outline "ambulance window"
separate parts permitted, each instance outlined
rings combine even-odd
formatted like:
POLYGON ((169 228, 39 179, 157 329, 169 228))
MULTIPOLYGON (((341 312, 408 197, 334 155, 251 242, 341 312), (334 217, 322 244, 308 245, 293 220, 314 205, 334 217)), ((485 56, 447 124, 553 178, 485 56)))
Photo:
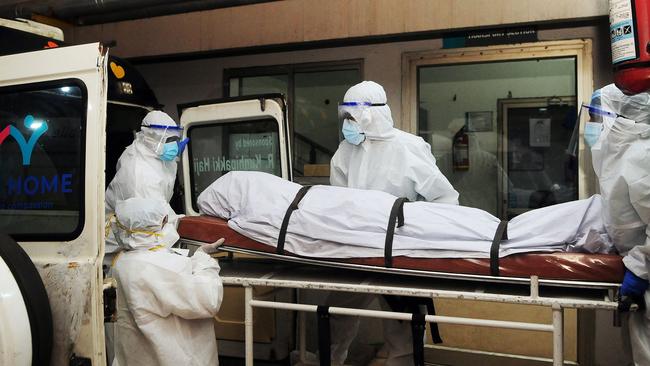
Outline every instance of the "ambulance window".
POLYGON ((72 79, 53 82, 38 83, 0 88, 0 168, 0 231, 12 235, 18 240, 71 240, 79 234, 83 226, 83 154, 87 99, 85 87, 81 81, 72 79))
POLYGON ((197 212, 196 201, 199 194, 213 182, 220 177, 230 171, 261 171, 281 176, 280 147, 277 121, 272 118, 266 118, 239 122, 230 122, 210 123, 190 127, 187 134, 191 142, 188 146, 188 152, 191 163, 190 167, 192 200, 194 208, 197 212))

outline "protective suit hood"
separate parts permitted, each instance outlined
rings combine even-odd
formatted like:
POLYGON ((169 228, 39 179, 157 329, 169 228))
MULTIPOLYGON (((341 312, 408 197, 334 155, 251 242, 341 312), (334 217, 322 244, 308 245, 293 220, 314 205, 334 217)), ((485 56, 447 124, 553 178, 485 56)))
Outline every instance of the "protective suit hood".
POLYGON ((595 92, 592 98, 592 104, 599 104, 604 110, 613 112, 628 119, 641 123, 650 124, 650 94, 644 92, 630 96, 625 94, 612 83, 600 89, 600 93, 595 92), (593 97, 597 97, 600 101, 595 101, 593 97))
POLYGON ((141 130, 137 135, 142 135, 143 139, 142 140, 147 142, 148 147, 153 151, 156 149, 160 141, 165 139, 166 136, 171 134, 172 130, 166 130, 161 126, 177 127, 177 125, 169 115, 161 111, 156 111, 156 110, 148 113, 142 121, 141 130), (149 126, 155 126, 158 128, 147 127, 149 126))
POLYGON ((346 93, 344 97, 344 102, 365 102, 375 104, 385 104, 380 106, 372 106, 354 115, 355 120, 360 124, 361 130, 365 135, 367 140, 387 140, 395 137, 396 135, 390 109, 387 104, 387 99, 386 94, 382 86, 372 81, 364 81, 351 87, 346 93))
POLYGON ((167 203, 161 200, 134 197, 117 203, 115 210, 115 217, 111 224, 116 240, 120 247, 126 250, 141 249, 149 249, 162 244, 162 237, 169 233, 163 233, 163 228, 167 225, 168 212, 167 203))

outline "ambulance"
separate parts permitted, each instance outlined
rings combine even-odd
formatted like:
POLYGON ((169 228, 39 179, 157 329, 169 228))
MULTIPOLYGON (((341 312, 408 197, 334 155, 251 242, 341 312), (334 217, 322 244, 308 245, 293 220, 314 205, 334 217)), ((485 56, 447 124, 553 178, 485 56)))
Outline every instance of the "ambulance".
MULTIPOLYGON (((114 305, 105 282, 103 265, 105 229, 104 196, 105 187, 115 174, 116 163, 124 148, 130 144, 146 112, 162 107, 143 78, 127 61, 109 55, 109 49, 102 44, 66 45, 59 30, 28 21, 0 19, 0 313, 0 365, 105 365, 107 361, 104 328, 114 305)), ((182 124, 191 142, 182 157, 182 172, 172 205, 178 213, 197 214, 193 202, 202 188, 228 170, 251 169, 266 171, 291 180, 286 105, 281 94, 256 97, 203 102, 180 106, 182 124)), ((281 353, 269 339, 267 353, 284 358, 290 348, 289 335, 275 332, 268 337, 283 344, 281 353)), ((235 334, 231 353, 236 356, 240 342, 235 334)), ((228 352, 229 346, 220 342, 220 351, 228 352)))

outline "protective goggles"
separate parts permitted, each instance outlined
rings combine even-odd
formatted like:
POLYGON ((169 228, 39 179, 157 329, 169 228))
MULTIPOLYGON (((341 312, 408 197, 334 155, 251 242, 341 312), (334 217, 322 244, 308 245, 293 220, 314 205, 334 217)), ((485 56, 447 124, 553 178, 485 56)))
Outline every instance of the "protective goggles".
POLYGON ((178 155, 181 155, 189 141, 189 138, 181 139, 183 127, 177 126, 171 126, 151 124, 152 125, 141 125, 142 128, 148 128, 155 129, 162 132, 162 136, 160 140, 156 143, 154 151, 159 154, 163 151, 163 145, 172 142, 176 142, 178 145, 178 155))
POLYGON ((338 105, 338 116, 340 121, 347 119, 356 120, 367 110, 372 107, 383 106, 387 105, 384 103, 357 102, 343 102, 338 105))

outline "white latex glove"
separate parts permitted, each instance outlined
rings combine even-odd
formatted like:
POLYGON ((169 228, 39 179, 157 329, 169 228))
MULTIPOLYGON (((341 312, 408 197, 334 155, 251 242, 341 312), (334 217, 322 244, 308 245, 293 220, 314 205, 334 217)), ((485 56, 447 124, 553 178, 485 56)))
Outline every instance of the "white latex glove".
POLYGON ((201 251, 207 254, 212 254, 217 252, 218 251, 218 247, 222 245, 223 244, 225 240, 224 238, 220 238, 220 239, 212 243, 208 244, 204 244, 200 246, 197 250, 197 251, 201 251))

